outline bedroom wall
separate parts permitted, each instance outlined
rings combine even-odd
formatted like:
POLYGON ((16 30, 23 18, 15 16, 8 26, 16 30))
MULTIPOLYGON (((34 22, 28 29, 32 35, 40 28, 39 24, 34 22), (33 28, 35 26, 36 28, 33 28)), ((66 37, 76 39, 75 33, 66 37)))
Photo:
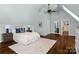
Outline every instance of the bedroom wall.
POLYGON ((41 35, 48 35, 46 34, 50 33, 50 25, 49 27, 50 24, 49 15, 45 13, 41 12, 38 12, 39 15, 37 23, 35 23, 35 27, 34 27, 36 32, 37 32, 41 35), (42 23, 42 25, 40 27, 39 25, 41 21, 42 23))
POLYGON ((38 15, 36 14, 38 14, 37 11, 38 6, 40 7, 40 5, 33 5, 32 4, 30 5, 26 4, 28 5, 18 5, 14 4, 16 5, 0 5, 0 21, 1 19, 0 24, 17 24, 15 25, 23 23, 24 24, 32 23, 30 24, 32 24, 38 15), (6 22, 6 20, 7 20, 7 21, 6 22))

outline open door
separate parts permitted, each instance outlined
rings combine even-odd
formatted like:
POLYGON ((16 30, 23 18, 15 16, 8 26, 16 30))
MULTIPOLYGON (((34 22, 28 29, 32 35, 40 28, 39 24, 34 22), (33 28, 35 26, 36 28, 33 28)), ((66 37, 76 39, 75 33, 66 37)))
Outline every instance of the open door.
POLYGON ((69 35, 69 22, 67 21, 63 21, 64 25, 63 23, 63 35, 69 35))

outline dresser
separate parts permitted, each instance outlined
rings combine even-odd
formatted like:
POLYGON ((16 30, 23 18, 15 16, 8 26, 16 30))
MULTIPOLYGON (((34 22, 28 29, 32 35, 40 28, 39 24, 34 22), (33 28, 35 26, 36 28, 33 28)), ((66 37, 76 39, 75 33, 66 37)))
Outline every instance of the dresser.
POLYGON ((9 46, 17 43, 13 40, 13 34, 11 33, 3 33, 2 36, 2 42, 0 44, 0 54, 14 54, 16 53, 7 46, 9 46))
POLYGON ((13 41, 13 34, 11 33, 3 33, 2 36, 2 42, 6 42, 13 41))

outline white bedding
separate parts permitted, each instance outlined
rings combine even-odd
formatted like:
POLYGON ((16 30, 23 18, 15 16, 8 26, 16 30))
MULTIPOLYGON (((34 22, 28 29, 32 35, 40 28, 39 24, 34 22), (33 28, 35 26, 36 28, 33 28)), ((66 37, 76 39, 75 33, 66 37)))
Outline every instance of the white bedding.
POLYGON ((40 37, 40 35, 36 32, 26 32, 24 33, 17 33, 13 34, 13 37, 14 41, 24 45, 27 45, 39 39, 40 37))
POLYGON ((10 48, 14 51, 19 54, 46 54, 50 49, 56 42, 56 40, 52 40, 43 38, 40 38, 40 39, 28 45, 23 45, 19 43, 9 46, 9 48, 10 48))

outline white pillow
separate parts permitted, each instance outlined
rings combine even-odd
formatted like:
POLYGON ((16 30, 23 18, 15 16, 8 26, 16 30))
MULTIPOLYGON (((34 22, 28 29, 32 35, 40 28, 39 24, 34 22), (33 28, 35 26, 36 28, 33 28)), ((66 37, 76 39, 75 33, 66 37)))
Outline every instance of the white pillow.
POLYGON ((40 38, 40 35, 36 32, 27 32, 23 33, 17 33, 13 35, 13 37, 14 41, 15 41, 21 44, 26 45, 30 44, 30 43, 34 42, 40 38))

